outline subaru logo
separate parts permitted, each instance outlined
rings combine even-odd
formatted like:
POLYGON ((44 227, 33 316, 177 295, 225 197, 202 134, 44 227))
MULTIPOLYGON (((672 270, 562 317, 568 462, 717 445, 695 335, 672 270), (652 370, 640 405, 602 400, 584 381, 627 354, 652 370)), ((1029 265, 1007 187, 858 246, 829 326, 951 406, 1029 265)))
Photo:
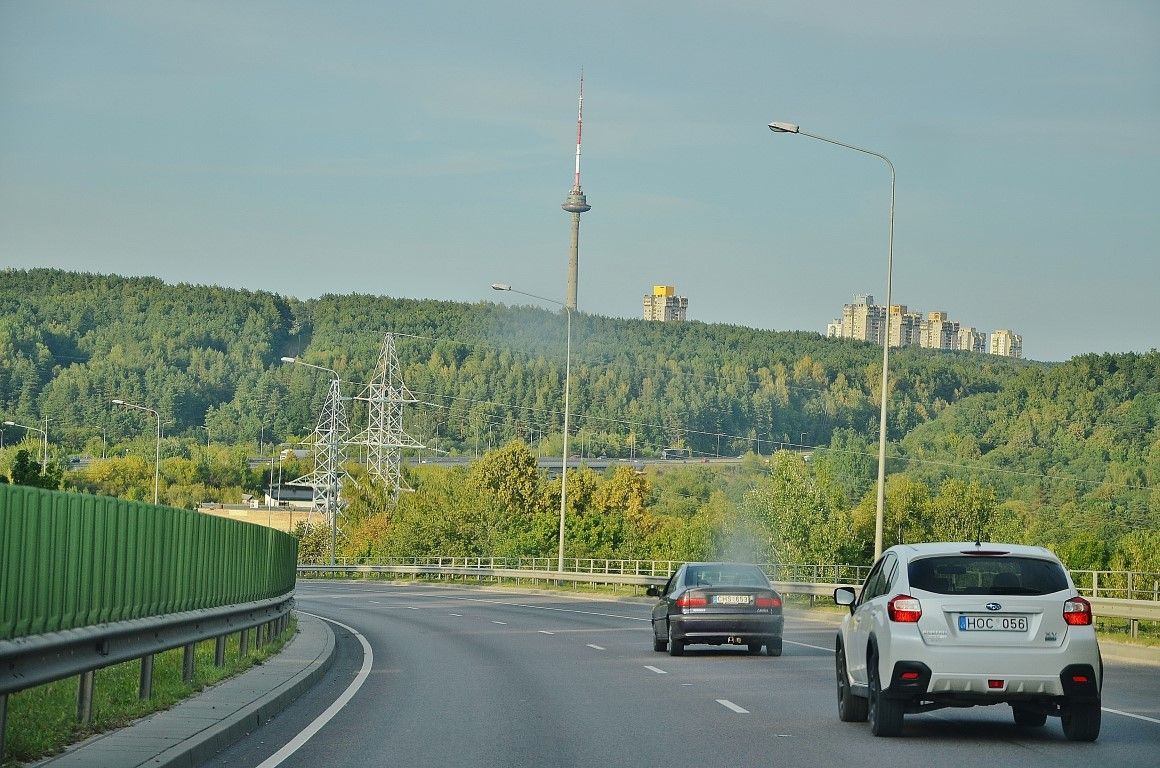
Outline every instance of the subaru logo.
POLYGON ((985 608, 989 611, 999 611, 1002 607, 1000 603, 994 602, 990 602, 985 605, 985 608))

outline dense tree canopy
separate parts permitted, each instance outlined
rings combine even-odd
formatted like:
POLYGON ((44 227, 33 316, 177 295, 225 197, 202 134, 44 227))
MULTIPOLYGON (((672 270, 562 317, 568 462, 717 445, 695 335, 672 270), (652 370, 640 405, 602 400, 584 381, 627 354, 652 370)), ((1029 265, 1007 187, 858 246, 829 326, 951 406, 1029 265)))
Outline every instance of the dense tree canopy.
MULTIPOLYGON (((236 501, 274 482, 278 447, 295 444, 313 431, 327 387, 326 372, 280 361, 286 355, 335 370, 342 379, 356 430, 367 421, 361 388, 375 373, 385 333, 395 334, 400 374, 419 402, 405 410, 403 427, 429 451, 483 456, 467 469, 420 468, 408 474, 415 490, 395 500, 353 464, 347 486, 349 527, 342 533, 351 557, 409 553, 554 554, 560 489, 536 468, 536 457, 563 452, 564 318, 560 313, 529 307, 328 295, 308 302, 269 293, 51 270, 4 270, 0 282, 0 413, 20 424, 48 424, 49 462, 31 473, 28 435, 6 431, 0 471, 8 480, 150 499, 155 441, 153 414, 110 405, 116 397, 160 413, 162 500, 183 507, 206 501, 236 501)), ((784 559, 866 559, 873 536, 880 356, 875 346, 802 332, 778 332, 699 323, 654 323, 573 314, 569 452, 580 457, 653 457, 672 447, 693 458, 747 455, 727 470, 693 464, 671 471, 641 473, 626 465, 605 478, 585 468, 568 474, 569 551, 577 556, 673 559, 746 552, 784 559)), ((986 534, 1051 545, 1078 568, 1154 561, 1160 513, 1160 354, 1085 355, 1058 366, 908 348, 892 355, 888 410, 889 466, 885 525, 887 541, 986 534)), ((310 466, 279 466, 290 478, 310 471, 310 466)))

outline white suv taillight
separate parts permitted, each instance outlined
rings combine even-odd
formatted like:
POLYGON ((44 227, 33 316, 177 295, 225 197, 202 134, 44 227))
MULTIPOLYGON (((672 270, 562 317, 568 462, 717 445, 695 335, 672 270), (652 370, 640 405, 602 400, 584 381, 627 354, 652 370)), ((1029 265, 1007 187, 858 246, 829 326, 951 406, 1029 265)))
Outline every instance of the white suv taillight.
POLYGON ((922 615, 921 604, 919 600, 908 595, 900 594, 892 598, 887 604, 888 615, 891 621, 903 623, 913 623, 918 622, 922 615))
POLYGON ((1063 611, 1063 618, 1068 625, 1092 625, 1092 613, 1090 604, 1086 599, 1077 596, 1065 601, 1063 611))

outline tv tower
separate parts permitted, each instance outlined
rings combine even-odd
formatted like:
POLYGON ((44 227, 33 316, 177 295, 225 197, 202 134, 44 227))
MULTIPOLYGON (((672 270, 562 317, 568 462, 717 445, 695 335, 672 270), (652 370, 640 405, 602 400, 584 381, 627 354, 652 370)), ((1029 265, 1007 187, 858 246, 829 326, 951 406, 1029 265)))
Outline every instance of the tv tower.
POLYGON ((581 72, 578 108, 578 118, 575 161, 574 184, 561 208, 571 214, 571 233, 566 305, 568 310, 576 310, 577 303, 578 249, 580 214, 591 210, 581 189, 580 172, 583 100, 583 74, 581 72))

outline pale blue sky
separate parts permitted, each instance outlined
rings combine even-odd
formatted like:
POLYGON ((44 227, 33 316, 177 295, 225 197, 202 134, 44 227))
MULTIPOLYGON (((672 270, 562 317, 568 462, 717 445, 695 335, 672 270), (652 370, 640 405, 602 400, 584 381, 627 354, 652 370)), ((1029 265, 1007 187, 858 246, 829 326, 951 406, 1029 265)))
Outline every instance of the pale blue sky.
POLYGON ((761 328, 820 331, 857 292, 884 298, 890 175, 881 160, 800 136, 771 134, 771 119, 888 155, 897 169, 894 301, 984 329, 1011 328, 1023 335, 1026 357, 1056 361, 1086 352, 1147 350, 1160 345, 1160 2, 728 2, 323 2, 0 0, 0 265, 54 267, 273 291, 301 298, 354 292, 460 301, 505 300, 488 288, 495 281, 564 300, 570 221, 560 207, 572 183, 577 77, 585 69, 583 188, 593 209, 582 217, 578 303, 583 312, 639 318, 642 296, 663 282, 689 298, 689 318, 761 328))

